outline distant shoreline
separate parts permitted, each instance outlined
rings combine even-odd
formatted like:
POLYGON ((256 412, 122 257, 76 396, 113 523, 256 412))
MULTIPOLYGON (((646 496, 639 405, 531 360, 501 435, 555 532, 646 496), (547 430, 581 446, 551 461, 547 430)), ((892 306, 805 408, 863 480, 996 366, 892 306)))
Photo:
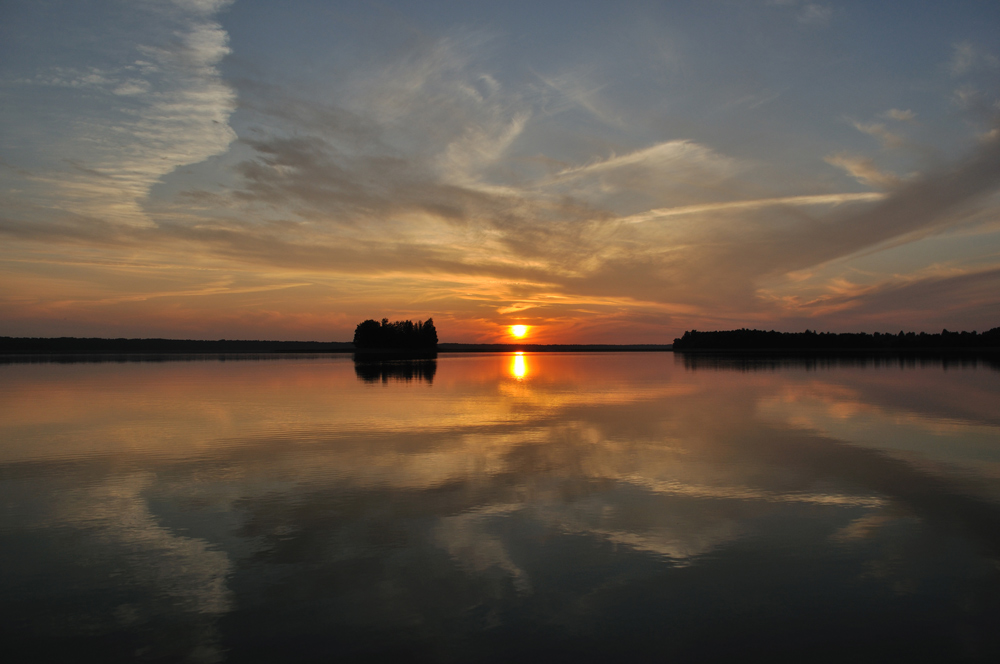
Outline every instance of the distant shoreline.
POLYGON ((439 353, 530 352, 675 352, 689 354, 800 355, 837 355, 846 354, 871 355, 1000 354, 1000 344, 993 337, 995 332, 971 337, 953 333, 955 339, 934 335, 925 335, 897 345, 897 340, 860 335, 824 335, 793 333, 740 334, 736 332, 685 333, 685 338, 676 344, 549 344, 513 343, 439 343, 435 349, 358 349, 350 342, 239 340, 193 340, 148 338, 117 339, 64 337, 54 338, 0 337, 0 356, 147 355, 176 355, 353 354, 361 358, 386 359, 433 356, 439 353), (886 345, 865 345, 876 339, 886 345))
POLYGON ((189 340, 150 338, 146 339, 134 338, 130 339, 84 338, 66 337, 50 338, 0 337, 0 355, 128 355, 132 354, 159 355, 298 353, 355 353, 354 344, 347 342, 236 340, 189 340))
MULTIPOLYGON (((227 354, 257 354, 276 353, 287 354, 348 353, 369 356, 393 356, 413 353, 404 349, 356 349, 352 342, 234 340, 198 340, 121 338, 117 339, 62 337, 56 338, 0 337, 0 355, 30 355, 49 356, 72 355, 172 355, 227 354)), ((671 350, 671 344, 488 344, 438 343, 436 353, 480 352, 662 352, 671 350)), ((436 350, 429 349, 414 353, 423 356, 436 350)))

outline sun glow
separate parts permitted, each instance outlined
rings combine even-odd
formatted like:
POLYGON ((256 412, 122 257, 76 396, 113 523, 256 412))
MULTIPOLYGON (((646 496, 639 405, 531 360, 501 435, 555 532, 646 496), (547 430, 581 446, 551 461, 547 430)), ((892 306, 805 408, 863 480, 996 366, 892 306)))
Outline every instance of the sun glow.
POLYGON ((510 334, 517 338, 523 338, 527 333, 529 328, 525 325, 511 325, 510 328, 510 334))

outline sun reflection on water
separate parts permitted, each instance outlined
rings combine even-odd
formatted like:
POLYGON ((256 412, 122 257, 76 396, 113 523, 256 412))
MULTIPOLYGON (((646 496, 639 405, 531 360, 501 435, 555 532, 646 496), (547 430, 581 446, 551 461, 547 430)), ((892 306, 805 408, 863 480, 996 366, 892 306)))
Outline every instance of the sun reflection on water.
POLYGON ((513 356, 510 371, 512 376, 518 380, 522 380, 527 376, 528 371, 523 352, 518 352, 513 356))

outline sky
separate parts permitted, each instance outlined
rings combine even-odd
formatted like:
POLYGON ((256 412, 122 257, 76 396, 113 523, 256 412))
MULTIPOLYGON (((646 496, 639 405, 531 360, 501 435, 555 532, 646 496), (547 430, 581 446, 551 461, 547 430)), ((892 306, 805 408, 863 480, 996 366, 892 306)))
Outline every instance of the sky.
POLYGON ((4 0, 0 16, 0 335, 332 340, 347 341, 364 318, 434 319, 441 342, 503 342, 517 323, 538 343, 668 343, 685 331, 751 327, 792 331, 983 331, 1000 325, 1000 3, 988 0, 878 2, 778 0, 573 2, 161 0, 4 0))

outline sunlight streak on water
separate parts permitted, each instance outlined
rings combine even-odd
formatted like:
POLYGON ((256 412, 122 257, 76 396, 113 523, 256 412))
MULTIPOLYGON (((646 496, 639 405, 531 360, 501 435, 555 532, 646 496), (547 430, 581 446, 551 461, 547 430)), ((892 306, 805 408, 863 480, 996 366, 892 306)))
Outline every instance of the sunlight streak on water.
POLYGON ((512 358, 510 373, 518 380, 523 380, 528 374, 525 358, 523 352, 516 352, 512 358))

